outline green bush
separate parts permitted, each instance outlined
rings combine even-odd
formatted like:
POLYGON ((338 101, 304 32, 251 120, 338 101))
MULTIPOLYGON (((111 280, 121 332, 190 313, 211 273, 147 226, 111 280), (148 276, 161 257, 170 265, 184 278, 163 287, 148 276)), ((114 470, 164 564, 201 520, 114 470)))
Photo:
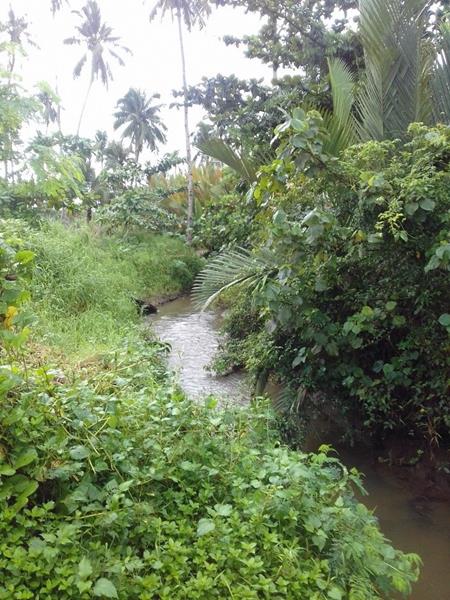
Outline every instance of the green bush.
POLYGON ((38 231, 28 237, 28 243, 36 254, 36 266, 32 286, 33 307, 38 317, 38 322, 35 329, 35 338, 51 346, 57 346, 69 354, 85 355, 111 348, 121 340, 138 321, 139 312, 133 298, 148 299, 162 298, 188 290, 202 261, 179 239, 166 236, 143 233, 126 236, 107 235, 100 229, 78 226, 68 227, 58 223, 44 223, 38 231))
POLYGON ((280 445, 273 431, 272 415, 264 404, 235 411, 215 411, 212 401, 206 408, 187 401, 165 376, 159 357, 158 343, 144 343, 105 355, 101 371, 87 380, 66 384, 59 374, 37 370, 3 398, 0 420, 0 510, 0 599, 79 600, 95 597, 145 600, 187 598, 209 600, 213 598, 292 598, 318 600, 390 598, 395 590, 406 594, 417 575, 418 558, 394 550, 383 537, 372 514, 353 497, 353 486, 359 487, 359 477, 322 449, 316 454, 300 454, 280 445))
POLYGON ((114 229, 124 231, 136 231, 159 232, 178 229, 179 224, 175 215, 167 210, 162 206, 163 196, 146 188, 137 188, 125 192, 115 198, 108 204, 98 210, 96 215, 96 219, 110 229, 114 229))
POLYGON ((257 232, 261 230, 261 223, 258 223, 256 206, 252 200, 246 201, 235 194, 226 194, 219 198, 215 198, 205 206, 200 216, 195 222, 195 241, 212 252, 218 252, 226 247, 235 245, 248 247, 256 237, 257 232))
MULTIPOLYGON (((295 123, 297 130, 280 147, 280 157, 262 173, 256 193, 264 211, 271 205, 273 214, 269 240, 264 249, 273 259, 261 273, 253 294, 254 306, 260 319, 259 336, 252 330, 250 343, 240 340, 241 361, 254 372, 272 370, 292 391, 292 398, 303 398, 301 410, 322 400, 328 411, 331 405, 353 425, 347 429, 384 437, 394 433, 416 438, 416 444, 436 445, 450 434, 449 384, 450 380, 450 307, 450 127, 428 128, 421 125, 411 125, 408 141, 371 142, 350 148, 338 159, 323 155, 320 123, 316 113, 313 130, 308 122, 295 123)), ((241 323, 246 317, 242 312, 234 319, 241 323)))

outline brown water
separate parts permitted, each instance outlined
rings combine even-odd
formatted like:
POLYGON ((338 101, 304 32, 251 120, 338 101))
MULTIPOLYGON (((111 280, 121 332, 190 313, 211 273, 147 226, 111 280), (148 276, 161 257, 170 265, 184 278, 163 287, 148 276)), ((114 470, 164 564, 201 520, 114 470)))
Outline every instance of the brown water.
MULTIPOLYGON (((364 484, 370 495, 361 499, 369 508, 374 509, 384 533, 398 549, 419 554, 424 562, 420 580, 415 586, 410 600, 450 600, 450 506, 439 503, 423 503, 418 507, 413 491, 398 480, 386 469, 374 464, 370 456, 360 449, 340 449, 339 453, 342 460, 348 467, 357 467, 364 475, 364 484)), ((161 339, 170 343, 172 348, 169 360, 170 367, 177 372, 182 387, 192 398, 199 399, 213 394, 222 404, 227 402, 242 403, 250 397, 244 374, 236 373, 226 377, 215 377, 206 368, 217 350, 219 339, 220 315, 214 312, 197 313, 188 298, 181 298, 162 306, 158 314, 150 317, 154 330, 161 339)), ((326 443, 327 439, 321 439, 320 443, 326 443)))
POLYGON ((236 403, 246 402, 249 396, 249 391, 244 374, 236 372, 224 377, 214 375, 208 370, 208 366, 217 350, 219 341, 220 315, 213 311, 202 312, 195 311, 190 300, 185 296, 161 306, 157 314, 150 318, 155 332, 162 340, 170 343, 169 367, 177 373, 181 386, 190 397, 197 400, 212 394, 218 399, 221 405, 231 402, 236 403))

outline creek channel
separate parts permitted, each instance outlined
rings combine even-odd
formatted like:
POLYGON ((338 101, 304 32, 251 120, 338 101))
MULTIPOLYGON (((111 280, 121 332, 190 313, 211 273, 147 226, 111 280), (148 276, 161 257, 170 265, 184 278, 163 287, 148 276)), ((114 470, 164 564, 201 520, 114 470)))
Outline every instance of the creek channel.
MULTIPOLYGON (((349 467, 355 467, 364 474, 363 481, 369 495, 359 499, 375 512, 383 532, 396 547, 406 552, 414 552, 420 555, 423 561, 420 580, 414 587, 410 600, 450 600, 450 506, 424 500, 418 501, 411 486, 407 486, 385 467, 379 465, 367 452, 360 448, 338 448, 340 459, 349 467)), ((160 339, 170 344, 169 367, 177 373, 181 386, 190 397, 198 400, 209 395, 217 397, 221 402, 245 403, 249 400, 250 390, 244 374, 236 373, 223 377, 216 377, 206 369, 219 347, 221 315, 214 311, 199 313, 188 298, 184 297, 162 305, 157 314, 149 317, 154 331, 160 339)), ((316 444, 327 443, 331 440, 321 438, 316 444)))

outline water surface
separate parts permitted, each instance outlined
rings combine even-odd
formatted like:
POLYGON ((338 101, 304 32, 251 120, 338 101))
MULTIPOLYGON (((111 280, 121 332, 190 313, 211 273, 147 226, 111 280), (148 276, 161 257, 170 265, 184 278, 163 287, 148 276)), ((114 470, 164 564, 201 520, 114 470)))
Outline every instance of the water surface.
POLYGON ((210 372, 208 367, 217 350, 219 342, 220 315, 213 311, 199 312, 194 309, 190 300, 185 296, 161 306, 157 314, 150 317, 155 332, 162 340, 170 343, 171 349, 169 356, 169 367, 177 373, 181 386, 188 395, 195 400, 199 400, 209 395, 214 395, 221 404, 246 402, 249 397, 249 391, 244 374, 236 372, 226 376, 217 376, 210 372))

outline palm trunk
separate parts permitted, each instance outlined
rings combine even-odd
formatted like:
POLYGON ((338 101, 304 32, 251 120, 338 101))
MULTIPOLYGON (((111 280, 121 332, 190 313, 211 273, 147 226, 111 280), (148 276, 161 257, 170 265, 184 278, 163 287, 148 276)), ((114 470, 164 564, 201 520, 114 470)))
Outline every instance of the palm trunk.
POLYGON ((12 82, 13 73, 15 66, 16 59, 15 52, 14 50, 13 53, 10 58, 8 68, 8 87, 11 88, 12 82))
MULTIPOLYGON (((58 102, 57 109, 57 120, 58 130, 60 134, 62 133, 61 124, 61 106, 60 102, 58 102)), ((58 82, 58 79, 56 77, 56 83, 55 88, 56 94, 59 98, 58 82)))
POLYGON ((187 195, 188 205, 186 231, 186 238, 189 245, 192 241, 192 227, 194 203, 192 167, 192 162, 190 138, 188 114, 188 93, 186 75, 186 67, 184 49, 182 27, 182 20, 180 8, 178 8, 177 15, 179 38, 181 58, 182 68, 183 90, 184 98, 184 123, 186 143, 187 180, 187 195))
MULTIPOLYGON (((279 69, 278 58, 273 50, 272 71, 272 83, 275 84, 278 78, 278 67, 279 69)), ((271 35, 275 42, 277 41, 277 17, 274 15, 270 17, 269 24, 271 28, 271 35)))
POLYGON ((87 104, 89 96, 94 79, 93 74, 91 74, 91 76, 89 84, 85 98, 82 107, 78 124, 77 131, 77 136, 79 136, 81 124, 87 104))

